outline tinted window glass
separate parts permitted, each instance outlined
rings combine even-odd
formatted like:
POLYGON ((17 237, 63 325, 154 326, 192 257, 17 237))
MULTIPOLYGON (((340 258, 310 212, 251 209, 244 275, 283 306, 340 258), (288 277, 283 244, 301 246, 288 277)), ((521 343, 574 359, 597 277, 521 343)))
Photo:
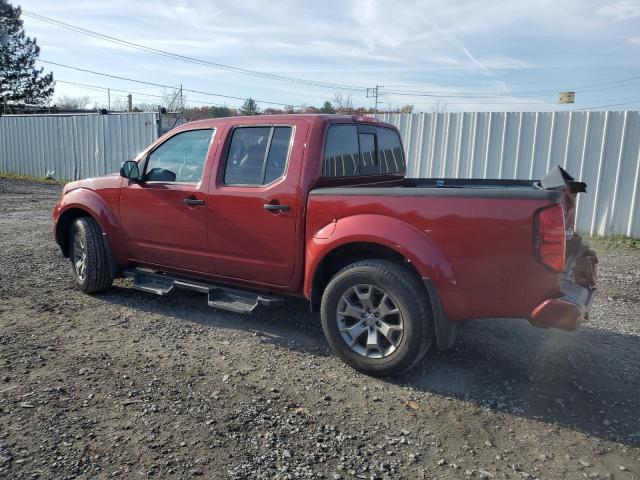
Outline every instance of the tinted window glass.
POLYGON ((354 176, 358 174, 359 155, 358 134, 356 125, 334 125, 329 128, 327 135, 325 146, 323 169, 323 175, 327 177, 341 177, 354 176))
POLYGON ((263 183, 267 184, 277 179, 283 175, 285 170, 288 155, 292 132, 292 127, 275 127, 272 137, 268 155, 264 179, 263 183))
POLYGON ((243 127, 234 129, 228 154, 224 179, 224 183, 228 185, 261 185, 263 176, 263 167, 265 159, 265 155, 271 130, 271 127, 243 127))
POLYGON ((359 173, 361 175, 367 175, 380 173, 380 166, 377 158, 375 144, 375 135, 367 133, 359 134, 360 145, 361 163, 359 173))
POLYGON ((227 158, 224 180, 225 185, 238 185, 257 186, 269 183, 283 176, 286 167, 293 129, 288 127, 239 127, 234 130, 227 158))
POLYGON ((406 169, 400 138, 397 132, 388 128, 379 127, 377 130, 378 152, 378 157, 380 164, 381 173, 404 173, 406 169))
POLYGON ((180 133, 170 138, 153 151, 147 160, 145 180, 150 181, 177 182, 198 183, 201 179, 204 166, 211 141, 213 130, 193 130, 180 133))

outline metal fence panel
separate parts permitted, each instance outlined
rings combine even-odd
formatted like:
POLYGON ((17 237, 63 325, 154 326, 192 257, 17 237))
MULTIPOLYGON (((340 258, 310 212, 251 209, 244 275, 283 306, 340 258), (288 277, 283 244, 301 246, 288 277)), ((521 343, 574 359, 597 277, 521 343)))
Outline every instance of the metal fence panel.
MULTIPOLYGON (((553 165, 561 165, 576 177, 590 185, 588 194, 579 196, 576 218, 577 230, 584 233, 605 235, 618 234, 640 237, 640 111, 606 112, 517 112, 382 114, 376 117, 399 127, 407 154, 409 177, 501 178, 541 178, 553 165)), ((53 172, 56 179, 79 179, 117 171, 121 162, 133 157, 157 138, 156 113, 137 113, 133 114, 87 115, 33 115, 0 117, 0 171, 41 177, 53 172)))
POLYGON ((577 112, 504 112, 380 114, 375 117, 399 127, 406 151, 408 175, 412 177, 509 178, 527 179, 540 178, 555 165, 560 165, 577 178, 588 183, 588 195, 579 195, 576 217, 576 227, 579 232, 602 235, 621 234, 640 238, 640 111, 577 112))
POLYGON ((42 177, 52 173, 55 179, 74 180, 116 172, 123 161, 132 159, 142 150, 157 138, 156 113, 136 113, 135 114, 39 115, 7 116, 0 117, 0 171, 42 177))

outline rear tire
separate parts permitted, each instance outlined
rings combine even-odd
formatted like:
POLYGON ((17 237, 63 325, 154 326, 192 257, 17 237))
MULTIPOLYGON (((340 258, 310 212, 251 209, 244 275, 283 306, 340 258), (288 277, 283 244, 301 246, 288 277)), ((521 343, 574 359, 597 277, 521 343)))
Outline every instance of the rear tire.
POLYGON ((112 255, 96 221, 90 217, 80 217, 73 222, 69 235, 69 256, 71 263, 73 276, 79 289, 86 293, 95 293, 107 290, 111 287, 113 282, 112 263, 112 255))
POLYGON ((331 279, 324 292, 321 304, 321 315, 323 331, 332 349, 346 364, 363 373, 375 376, 395 376, 415 366, 424 356, 434 342, 433 316, 427 293, 416 277, 405 268, 393 262, 378 260, 364 260, 352 264, 342 269, 331 279))

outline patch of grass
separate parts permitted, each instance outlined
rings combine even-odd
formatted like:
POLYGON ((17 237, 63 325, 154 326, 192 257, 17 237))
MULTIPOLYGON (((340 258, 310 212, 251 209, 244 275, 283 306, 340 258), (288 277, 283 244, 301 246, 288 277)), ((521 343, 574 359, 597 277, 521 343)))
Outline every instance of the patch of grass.
POLYGON ((0 172, 0 179, 18 180, 36 182, 41 183, 60 184, 62 185, 67 183, 67 181, 59 180, 52 179, 44 177, 35 177, 27 175, 23 175, 11 173, 0 172))
POLYGON ((640 250, 640 238, 636 238, 620 235, 615 235, 604 237, 600 236, 588 237, 588 240, 597 248, 609 249, 618 248, 636 249, 640 250))

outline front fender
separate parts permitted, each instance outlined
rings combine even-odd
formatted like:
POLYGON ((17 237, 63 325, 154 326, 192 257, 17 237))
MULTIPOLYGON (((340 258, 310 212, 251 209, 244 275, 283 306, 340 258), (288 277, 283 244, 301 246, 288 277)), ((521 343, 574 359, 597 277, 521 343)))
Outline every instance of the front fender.
POLYGON ((361 214, 342 218, 322 227, 310 237, 307 244, 304 289, 305 296, 310 297, 314 275, 323 258, 332 251, 347 244, 364 242, 378 244, 393 249, 411 261, 422 277, 431 279, 441 295, 446 292, 453 292, 456 287, 456 280, 451 266, 438 247, 427 235, 404 221, 388 216, 376 214, 361 214))
POLYGON ((105 235, 118 265, 124 265, 126 261, 126 252, 117 210, 119 209, 119 196, 116 191, 107 194, 109 202, 93 190, 85 188, 77 188, 65 194, 54 210, 54 230, 57 243, 62 245, 64 241, 61 230, 65 223, 66 215, 75 216, 72 211, 82 210, 91 216, 98 224, 105 235))

